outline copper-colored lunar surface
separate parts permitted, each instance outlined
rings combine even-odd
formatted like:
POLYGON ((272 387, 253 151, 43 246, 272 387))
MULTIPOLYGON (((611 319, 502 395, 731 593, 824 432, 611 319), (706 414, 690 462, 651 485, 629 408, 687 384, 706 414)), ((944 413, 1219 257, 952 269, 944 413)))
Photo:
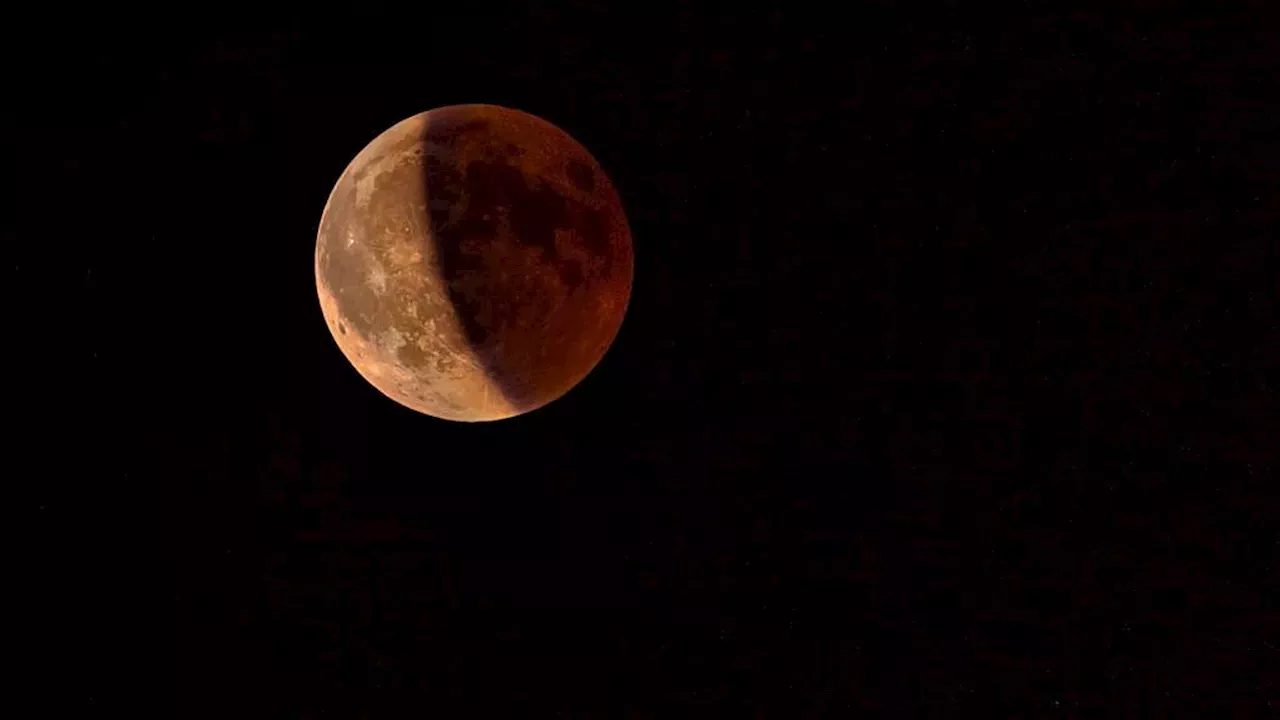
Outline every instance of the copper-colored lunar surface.
POLYGON ((608 177, 585 149, 559 128, 530 114, 490 105, 461 105, 432 110, 404 120, 378 136, 351 161, 331 192, 318 232, 315 261, 317 289, 325 321, 344 355, 369 383, 403 405, 435 417, 463 421, 495 420, 522 414, 559 398, 585 377, 600 360, 618 332, 629 299, 633 269, 631 237, 619 197, 608 177))

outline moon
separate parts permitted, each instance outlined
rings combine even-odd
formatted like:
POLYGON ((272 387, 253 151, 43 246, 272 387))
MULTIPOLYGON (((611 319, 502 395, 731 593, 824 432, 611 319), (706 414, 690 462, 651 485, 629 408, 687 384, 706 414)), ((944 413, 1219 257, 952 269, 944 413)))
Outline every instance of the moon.
POLYGON ((633 279, 632 238, 617 190, 591 153, 560 128, 526 112, 490 105, 456 105, 431 110, 401 121, 379 135, 354 157, 333 187, 318 227, 315 256, 316 285, 324 319, 340 350, 363 378, 386 396, 407 407, 435 418, 466 422, 490 421, 522 415, 562 397, 596 367, 617 335, 628 305, 633 279))

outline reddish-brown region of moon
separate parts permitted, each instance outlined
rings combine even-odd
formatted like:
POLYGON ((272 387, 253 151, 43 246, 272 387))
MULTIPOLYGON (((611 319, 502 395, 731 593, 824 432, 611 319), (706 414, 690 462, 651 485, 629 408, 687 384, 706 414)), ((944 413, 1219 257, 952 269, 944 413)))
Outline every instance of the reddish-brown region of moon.
POLYGON ((490 105, 459 105, 428 111, 395 124, 367 145, 348 166, 332 190, 319 227, 315 259, 317 289, 324 318, 341 351, 364 378, 388 397, 422 413, 449 420, 482 421, 511 417, 536 409, 564 395, 597 365, 616 336, 628 304, 633 276, 632 241, 617 191, 594 158, 562 129, 527 113, 490 105))

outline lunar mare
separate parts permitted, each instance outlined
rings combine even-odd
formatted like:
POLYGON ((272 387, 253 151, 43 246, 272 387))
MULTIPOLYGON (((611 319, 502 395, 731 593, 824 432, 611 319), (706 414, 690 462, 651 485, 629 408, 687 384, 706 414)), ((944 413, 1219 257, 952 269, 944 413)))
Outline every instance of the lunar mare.
POLYGON ((322 314, 341 351, 367 381, 391 399, 427 415, 458 421, 498 420, 528 412, 561 397, 594 368, 616 336, 629 300, 633 268, 631 238, 618 194, 593 157, 561 129, 532 115, 496 106, 468 105, 436 109, 401 121, 370 142, 347 167, 330 194, 317 235, 315 273, 322 314))

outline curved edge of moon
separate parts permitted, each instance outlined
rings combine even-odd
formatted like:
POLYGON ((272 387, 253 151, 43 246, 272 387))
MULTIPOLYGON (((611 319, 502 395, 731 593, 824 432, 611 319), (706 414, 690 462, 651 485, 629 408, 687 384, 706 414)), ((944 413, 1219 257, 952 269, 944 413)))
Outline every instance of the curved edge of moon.
POLYGON ((512 406, 485 375, 477 360, 468 354, 455 351, 450 356, 455 372, 406 369, 396 356, 393 347, 364 338, 342 314, 335 296, 320 272, 318 259, 316 276, 320 304, 331 336, 354 369, 369 383, 383 394, 409 409, 445 420, 468 422, 482 422, 509 418, 526 411, 512 406))

